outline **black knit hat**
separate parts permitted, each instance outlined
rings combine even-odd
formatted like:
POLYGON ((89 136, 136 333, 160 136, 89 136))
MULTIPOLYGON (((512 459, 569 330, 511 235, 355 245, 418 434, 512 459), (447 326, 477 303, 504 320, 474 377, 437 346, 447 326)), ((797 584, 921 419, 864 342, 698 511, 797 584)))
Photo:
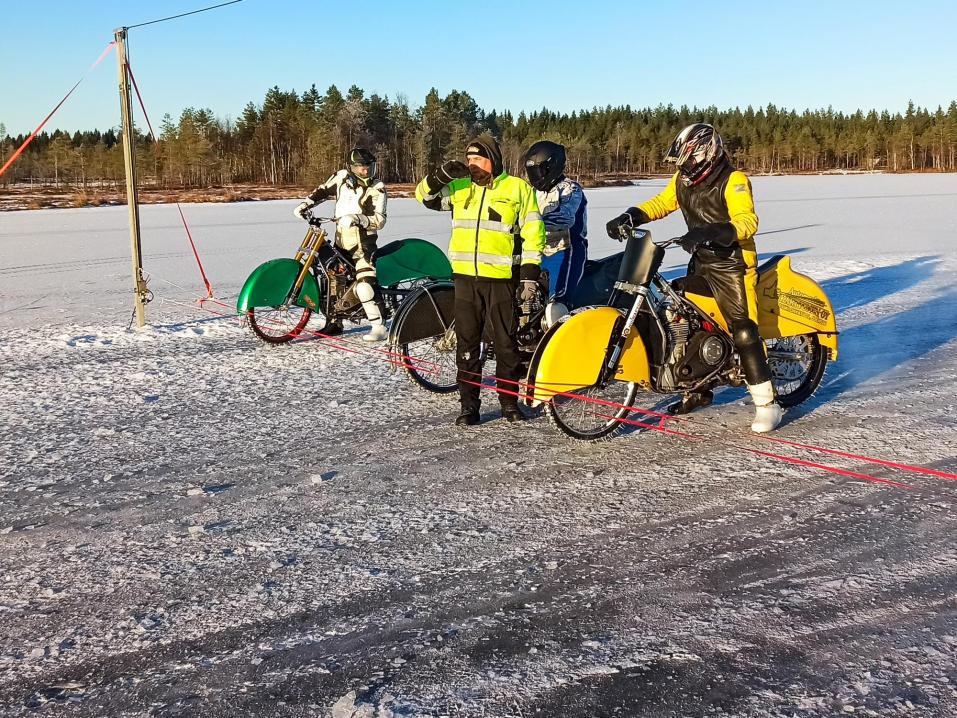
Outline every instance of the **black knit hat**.
POLYGON ((489 149, 482 144, 472 143, 466 148, 466 155, 475 155, 489 159, 492 159, 489 149))
POLYGON ((466 151, 466 155, 476 155, 490 159, 493 167, 492 173, 495 178, 504 171, 504 165, 501 150, 498 143, 492 135, 486 132, 472 139, 467 146, 466 151))

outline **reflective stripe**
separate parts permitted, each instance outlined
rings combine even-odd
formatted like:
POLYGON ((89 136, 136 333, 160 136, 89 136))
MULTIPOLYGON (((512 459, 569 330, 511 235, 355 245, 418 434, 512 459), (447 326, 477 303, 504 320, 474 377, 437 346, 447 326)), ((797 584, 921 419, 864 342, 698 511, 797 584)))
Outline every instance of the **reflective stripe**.
POLYGON ((479 253, 476 255, 479 262, 495 266, 511 266, 513 263, 512 257, 507 257, 485 253, 479 253))
MULTIPOLYGON (((477 222, 480 229, 505 233, 508 234, 512 233, 514 225, 504 223, 490 220, 481 220, 477 222)), ((476 219, 466 220, 459 219, 451 221, 453 229, 467 229, 474 230, 476 226, 476 219)))
POLYGON ((526 224, 530 222, 537 221, 542 221, 541 213, 532 211, 528 213, 523 220, 520 221, 520 226, 524 226, 526 224))
POLYGON ((536 251, 523 251, 521 257, 524 260, 528 259, 533 260, 541 260, 541 253, 536 251))
POLYGON ((478 262, 495 266, 512 266, 513 260, 512 256, 505 257, 488 253, 454 252, 449 252, 449 258, 453 261, 459 261, 472 262, 477 259, 478 262))

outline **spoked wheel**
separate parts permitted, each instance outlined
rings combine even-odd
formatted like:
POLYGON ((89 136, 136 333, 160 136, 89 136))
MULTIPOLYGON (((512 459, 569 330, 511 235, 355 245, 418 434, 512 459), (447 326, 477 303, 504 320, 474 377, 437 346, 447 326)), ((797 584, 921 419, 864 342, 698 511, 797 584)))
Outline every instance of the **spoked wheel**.
POLYGON ((266 307, 250 308, 246 314, 252 331, 262 340, 271 344, 280 344, 288 342, 298 337, 305 327, 312 314, 312 310, 296 305, 286 305, 278 307, 266 307))
POLYGON ((457 389, 456 342, 454 326, 439 335, 399 345, 401 352, 407 357, 404 368, 412 381, 429 391, 437 393, 451 393, 457 389))
POLYGON ((610 381, 605 387, 594 386, 566 392, 570 395, 557 395, 545 404, 547 416, 563 433, 572 438, 585 441, 593 441, 612 436, 622 428, 622 419, 627 417, 637 394, 637 385, 631 382, 610 381))
POLYGON ((785 408, 796 406, 811 396, 818 387, 823 377, 827 361, 827 349, 820 344, 816 335, 810 334, 767 340, 768 362, 772 379, 777 395, 777 401, 785 408))

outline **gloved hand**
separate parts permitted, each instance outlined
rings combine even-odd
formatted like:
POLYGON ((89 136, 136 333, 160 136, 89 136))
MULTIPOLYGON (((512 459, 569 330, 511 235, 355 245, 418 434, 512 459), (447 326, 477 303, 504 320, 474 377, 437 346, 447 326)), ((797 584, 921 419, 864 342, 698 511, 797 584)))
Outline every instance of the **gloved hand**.
POLYGON ((648 217, 637 207, 629 207, 626 211, 606 224, 606 232, 610 238, 622 241, 626 238, 624 231, 629 228, 636 227, 648 221, 648 217))
POLYGON ((470 176, 470 172, 466 164, 458 160, 449 160, 442 164, 434 173, 435 179, 443 186, 448 184, 454 180, 470 176))
POLYGON ((712 223, 689 230, 680 240, 681 247, 688 253, 693 253, 699 244, 708 243, 718 247, 730 247, 736 242, 736 231, 730 222, 724 223, 712 223))
POLYGON ((303 220, 307 219, 306 214, 311 208, 315 206, 315 202, 307 199, 295 207, 293 211, 294 216, 303 220))
POLYGON ((551 256, 567 249, 571 246, 570 236, 570 231, 567 227, 563 229, 554 229, 552 230, 546 229, 546 244, 542 251, 545 256, 551 256))
POLYGON ((361 214, 348 214, 340 218, 340 226, 355 226, 363 228, 368 228, 370 223, 369 217, 367 215, 359 213, 361 214))
POLYGON ((697 228, 688 231, 687 233, 680 238, 679 243, 683 250, 691 254, 694 252, 698 245, 708 240, 701 228, 697 228))
POLYGON ((534 280, 525 280, 521 280, 521 281, 516 293, 517 300, 520 304, 534 301, 538 296, 538 282, 534 280))

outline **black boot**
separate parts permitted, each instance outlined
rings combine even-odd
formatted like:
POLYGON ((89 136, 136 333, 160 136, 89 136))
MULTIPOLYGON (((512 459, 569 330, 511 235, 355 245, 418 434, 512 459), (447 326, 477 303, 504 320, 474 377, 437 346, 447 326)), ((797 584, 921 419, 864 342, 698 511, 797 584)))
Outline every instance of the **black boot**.
POLYGON ((328 321, 323 329, 320 333, 326 336, 337 336, 342 334, 343 330, 343 326, 341 322, 336 320, 337 321, 328 321))
POLYGON ((478 424, 480 420, 480 417, 478 409, 463 408, 463 410, 457 418, 455 422, 456 426, 472 426, 478 424))
POLYGON ((502 416, 510 423, 520 422, 526 420, 526 415, 521 411, 517 405, 502 405, 501 410, 502 416))
POLYGON ((695 410, 706 407, 712 404, 713 400, 713 392, 709 390, 685 394, 682 400, 668 407, 667 412, 672 415, 682 415, 690 413, 695 410))

